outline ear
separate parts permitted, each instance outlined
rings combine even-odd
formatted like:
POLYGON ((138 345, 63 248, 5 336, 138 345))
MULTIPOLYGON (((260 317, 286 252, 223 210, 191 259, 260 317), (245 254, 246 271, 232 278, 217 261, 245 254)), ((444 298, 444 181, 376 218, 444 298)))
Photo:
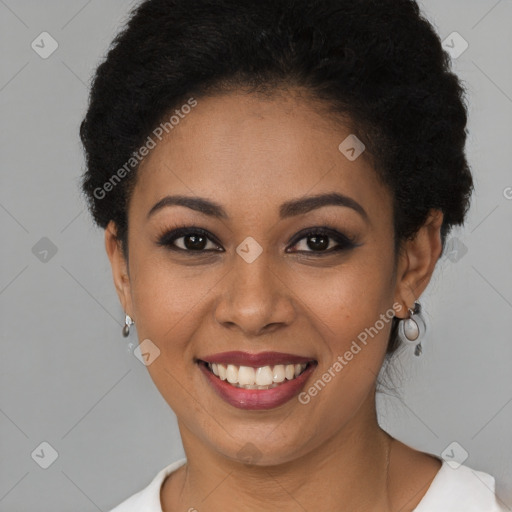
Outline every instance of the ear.
POLYGON ((419 298, 429 283, 442 250, 441 236, 440 232, 444 215, 440 210, 431 209, 427 219, 412 240, 406 241, 401 249, 397 269, 397 276, 395 296, 395 301, 402 305, 403 318, 408 316, 408 308, 412 308, 415 300, 419 298))
POLYGON ((105 230, 105 247, 111 266, 114 283, 120 301, 124 311, 133 318, 132 313, 132 306, 129 274, 127 262, 123 254, 121 241, 117 237, 117 229, 114 222, 110 221, 105 230))

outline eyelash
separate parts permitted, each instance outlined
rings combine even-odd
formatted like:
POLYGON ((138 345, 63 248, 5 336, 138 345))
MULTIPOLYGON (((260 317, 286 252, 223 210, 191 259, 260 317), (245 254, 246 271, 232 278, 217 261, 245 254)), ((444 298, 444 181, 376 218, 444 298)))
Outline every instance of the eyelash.
MULTIPOLYGON (((315 251, 311 250, 305 251, 291 251, 296 253, 317 256, 322 256, 332 254, 336 252, 349 250, 359 246, 354 239, 347 236, 328 226, 321 226, 313 228, 308 228, 299 232, 295 235, 290 243, 292 247, 302 240, 314 235, 321 235, 326 236, 334 240, 338 245, 332 248, 322 251, 315 251)), ((182 227, 166 231, 158 237, 157 245, 162 246, 174 251, 179 251, 195 255, 203 255, 208 252, 224 252, 213 249, 190 250, 177 247, 173 244, 176 240, 187 235, 202 235, 212 242, 219 246, 221 245, 209 232, 201 228, 194 226, 182 227)))

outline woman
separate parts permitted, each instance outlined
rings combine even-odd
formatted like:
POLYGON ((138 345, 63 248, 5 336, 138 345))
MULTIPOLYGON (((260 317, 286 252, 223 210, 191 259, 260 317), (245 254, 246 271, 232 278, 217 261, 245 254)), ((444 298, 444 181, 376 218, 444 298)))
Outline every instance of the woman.
POLYGON ((105 231, 105 242, 119 299, 126 314, 125 336, 135 322, 140 345, 138 352, 160 392, 176 414, 186 457, 161 470, 149 486, 116 507, 116 512, 141 511, 299 510, 346 511, 497 511, 493 477, 463 465, 454 470, 446 461, 405 445, 379 427, 374 399, 379 371, 402 343, 420 356, 424 329, 419 299, 428 284, 451 228, 464 222, 473 185, 464 151, 467 117, 462 88, 434 30, 412 0, 261 0, 257 3, 237 0, 147 0, 139 5, 97 71, 81 133, 88 165, 82 184, 94 219, 105 231))

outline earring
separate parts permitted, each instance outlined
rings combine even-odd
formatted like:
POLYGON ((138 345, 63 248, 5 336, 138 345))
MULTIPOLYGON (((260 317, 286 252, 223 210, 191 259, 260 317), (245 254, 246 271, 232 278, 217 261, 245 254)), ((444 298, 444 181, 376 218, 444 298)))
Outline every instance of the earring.
POLYGON ((415 345, 414 355, 420 356, 422 352, 422 339, 426 332, 426 324, 421 312, 421 304, 416 300, 414 304, 414 309, 409 308, 409 318, 401 319, 398 326, 398 335, 401 341, 408 345, 415 345))
POLYGON ((134 324, 134 323, 130 316, 126 314, 125 319, 125 324, 122 329, 122 334, 124 337, 128 337, 130 332, 130 326, 134 324))

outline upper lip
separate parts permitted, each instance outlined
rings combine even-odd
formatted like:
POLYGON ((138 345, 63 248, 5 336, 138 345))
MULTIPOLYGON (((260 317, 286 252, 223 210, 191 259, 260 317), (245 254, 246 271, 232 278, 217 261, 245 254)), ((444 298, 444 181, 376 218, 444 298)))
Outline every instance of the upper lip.
POLYGON ((268 366, 282 364, 297 364, 315 361, 314 358, 279 352, 265 352, 253 353, 238 351, 227 351, 229 352, 216 353, 197 358, 208 363, 234 364, 239 366, 258 367, 268 366))

